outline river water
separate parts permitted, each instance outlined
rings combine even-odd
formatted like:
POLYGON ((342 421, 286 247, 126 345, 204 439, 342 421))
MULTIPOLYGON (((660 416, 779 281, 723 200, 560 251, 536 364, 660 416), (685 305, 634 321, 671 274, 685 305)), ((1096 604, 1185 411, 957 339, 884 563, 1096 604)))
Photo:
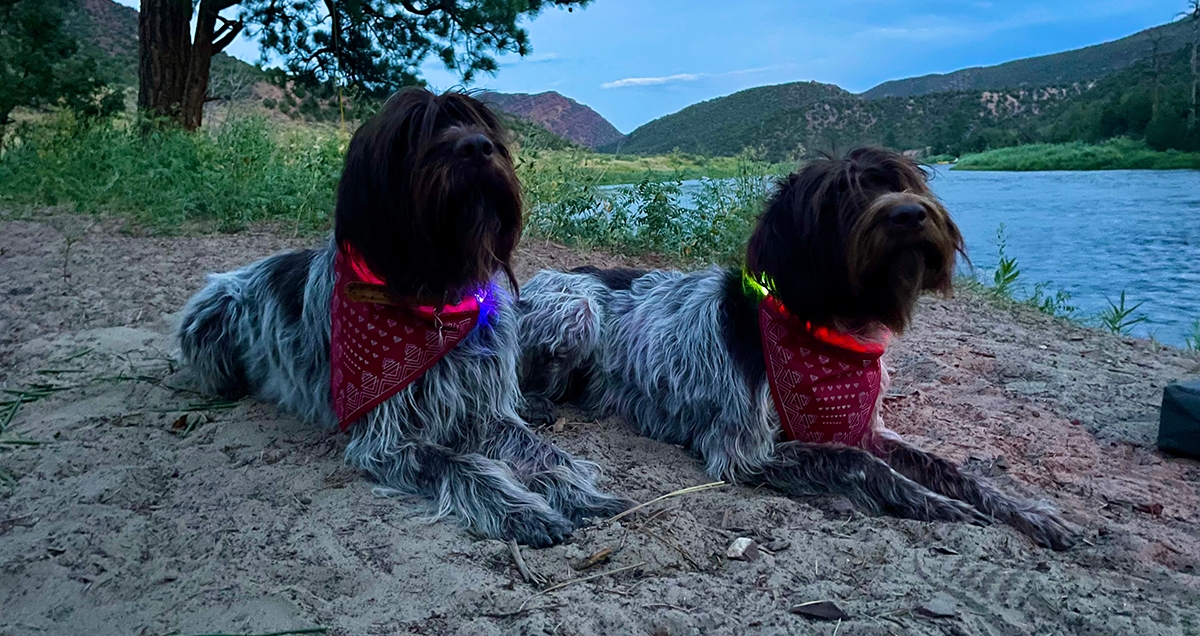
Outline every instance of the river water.
MULTIPOLYGON (((995 172, 953 171, 938 165, 930 183, 963 231, 976 275, 989 282, 998 260, 997 229, 1004 223, 1008 256, 1015 258, 1020 269, 1018 297, 1031 293, 1035 283, 1047 283, 1047 291, 1067 291, 1080 319, 1095 324, 1094 317, 1126 291, 1127 305, 1143 303, 1137 311, 1148 319, 1132 328, 1134 336, 1151 336, 1167 344, 1182 346, 1200 315, 1200 171, 995 172)), ((700 182, 683 182, 684 193, 696 192, 700 182)))

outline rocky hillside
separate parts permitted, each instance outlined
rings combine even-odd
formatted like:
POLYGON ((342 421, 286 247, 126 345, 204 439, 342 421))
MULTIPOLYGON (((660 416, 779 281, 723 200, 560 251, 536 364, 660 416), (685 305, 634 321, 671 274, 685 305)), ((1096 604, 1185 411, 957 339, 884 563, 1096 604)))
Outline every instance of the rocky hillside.
POLYGON ((535 94, 513 94, 486 92, 479 94, 480 99, 507 113, 536 123, 553 133, 573 143, 590 148, 596 148, 620 142, 625 137, 613 125, 591 108, 554 91, 535 94))
MULTIPOLYGON (((930 147, 985 130, 1002 129, 1015 121, 1038 117, 1050 106, 1085 91, 1089 85, 995 91, 963 91, 911 97, 868 100, 833 85, 808 82, 759 87, 690 106, 677 113, 656 120, 636 129, 624 142, 620 151, 638 154, 666 153, 676 150, 695 154, 731 155, 751 147, 771 161, 796 160, 818 151, 840 152, 853 145, 872 143, 901 149, 930 147)), ((615 151, 614 145, 603 149, 615 151)))
MULTIPOLYGON (((81 52, 96 59, 99 68, 106 80, 119 85, 137 86, 138 44, 138 11, 110 0, 82 0, 68 11, 64 18, 65 29, 79 42, 81 52)), ((256 67, 220 52, 212 61, 214 82, 231 75, 248 73, 258 76, 262 74, 256 67)))
POLYGON ((863 93, 866 98, 904 97, 951 91, 1004 89, 1022 87, 1037 87, 1070 84, 1097 80, 1147 59, 1152 55, 1156 38, 1160 52, 1170 53, 1188 46, 1191 40, 1191 25, 1184 22, 1174 22, 1145 30, 1115 41, 1054 54, 1017 60, 993 66, 964 69, 946 74, 936 74, 885 82, 863 93))
MULTIPOLYGON (((968 69, 954 74, 888 83, 859 96, 832 85, 802 82, 754 88, 694 105, 639 127, 621 144, 620 152, 655 154, 678 150, 696 154, 733 155, 749 147, 772 161, 799 159, 817 151, 840 152, 851 146, 867 143, 956 155, 1031 142, 1098 141, 1118 136, 1144 138, 1153 147, 1186 149, 1200 144, 1171 142, 1180 135, 1188 94, 1190 25, 1170 24, 1107 44, 983 69, 968 69), (1151 126, 1152 113, 1159 112, 1160 122, 1151 126), (1158 55, 1150 44, 1157 38, 1158 55)), ((616 152, 615 144, 602 149, 616 152)))

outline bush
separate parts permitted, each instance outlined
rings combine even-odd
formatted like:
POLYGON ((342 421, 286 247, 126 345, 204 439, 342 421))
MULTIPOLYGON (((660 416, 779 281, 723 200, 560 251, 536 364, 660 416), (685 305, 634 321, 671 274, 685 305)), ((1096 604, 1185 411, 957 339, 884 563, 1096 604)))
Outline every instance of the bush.
POLYGON ((47 124, 21 126, 0 163, 0 198, 28 204, 73 204, 81 213, 112 213, 165 233, 195 226, 231 231, 258 220, 288 220, 300 231, 328 227, 336 182, 341 169, 345 140, 333 135, 318 135, 310 132, 272 133, 263 118, 232 120, 214 135, 206 131, 190 132, 140 121, 87 122, 66 111, 47 124))
POLYGON ((1115 139, 1099 144, 1088 144, 1080 142, 1057 144, 1031 144, 962 156, 954 169, 971 170, 1000 170, 1023 171, 1058 170, 1147 169, 1200 169, 1200 153, 1190 153, 1173 150, 1158 152, 1143 142, 1126 139, 1115 139))
POLYGON ((664 179, 649 173, 634 185, 611 188, 601 187, 602 175, 590 169, 581 155, 574 161, 552 161, 543 159, 535 153, 523 153, 519 166, 527 207, 526 229, 531 234, 573 245, 604 248, 623 253, 658 253, 678 263, 738 262, 753 224, 769 191, 769 181, 765 176, 772 167, 744 156, 738 162, 738 173, 729 180, 701 178, 700 188, 689 203, 685 201, 680 179, 664 179))
MULTIPOLYGON (((116 215, 158 232, 175 232, 189 229, 235 231, 255 221, 285 221, 302 231, 327 231, 348 136, 308 126, 288 126, 282 131, 272 130, 264 117, 231 120, 218 131, 189 132, 148 122, 120 120, 101 123, 85 121, 65 112, 50 121, 22 126, 0 162, 0 199, 32 205, 71 204, 80 213, 116 215)), ((680 178, 664 177, 660 171, 647 171, 634 185, 605 187, 604 159, 580 150, 546 151, 524 145, 517 154, 517 168, 523 184, 529 234, 571 244, 599 247, 627 253, 657 252, 678 263, 735 262, 741 258, 747 236, 769 190, 767 175, 780 167, 758 161, 750 155, 723 159, 720 167, 733 173, 730 179, 703 179, 698 190, 685 195, 680 178)), ((680 156, 680 163, 699 161, 680 156)))

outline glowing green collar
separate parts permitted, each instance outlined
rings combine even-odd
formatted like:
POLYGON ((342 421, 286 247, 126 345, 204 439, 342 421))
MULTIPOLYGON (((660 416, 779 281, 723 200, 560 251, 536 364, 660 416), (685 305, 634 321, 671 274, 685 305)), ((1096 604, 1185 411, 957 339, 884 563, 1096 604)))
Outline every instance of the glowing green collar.
POLYGON ((745 294, 756 302, 760 302, 768 296, 772 295, 772 290, 774 287, 773 281, 765 273, 755 277, 747 268, 743 267, 742 276, 743 289, 745 294))

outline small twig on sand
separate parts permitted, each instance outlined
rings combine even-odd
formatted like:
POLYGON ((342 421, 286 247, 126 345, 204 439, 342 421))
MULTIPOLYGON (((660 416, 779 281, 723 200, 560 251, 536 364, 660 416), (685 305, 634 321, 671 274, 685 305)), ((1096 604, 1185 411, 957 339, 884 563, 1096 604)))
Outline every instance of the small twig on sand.
POLYGON ((642 607, 646 609, 664 608, 679 611, 690 614, 693 610, 688 608, 666 603, 656 603, 644 604, 642 607))
POLYGON ((529 596, 521 604, 515 611, 505 613, 487 614, 487 616, 495 618, 501 618, 515 616, 524 612, 529 602, 536 598, 564 588, 572 585, 589 581, 616 574, 641 567, 648 563, 644 561, 636 564, 569 580, 554 585, 529 596))
POLYGON ((641 509, 667 499, 680 496, 717 488, 727 485, 726 481, 719 481, 690 487, 671 492, 644 503, 638 505, 608 519, 607 522, 612 523, 628 516, 641 509))
POLYGON ((47 442, 39 440, 23 439, 0 439, 0 445, 12 445, 35 446, 41 445, 47 442))
POLYGON ((545 579, 536 573, 530 570, 525 562, 518 546, 515 540, 510 540, 508 544, 517 568, 521 574, 524 581, 533 583, 540 585, 546 583, 545 579))
POLYGON ((575 578, 552 586, 545 589, 538 593, 543 595, 575 584, 585 582, 596 579, 641 567, 648 563, 644 561, 636 564, 615 569, 587 576, 575 578))
POLYGON ((239 634, 215 633, 199 634, 194 636, 284 636, 306 634, 325 633, 328 629, 324 627, 308 628, 280 631, 258 634, 239 634))
POLYGON ((682 547, 655 533, 643 527, 638 529, 638 531, 651 537, 668 547, 676 551, 694 568, 698 571, 704 570, 699 563, 686 551, 682 547))

